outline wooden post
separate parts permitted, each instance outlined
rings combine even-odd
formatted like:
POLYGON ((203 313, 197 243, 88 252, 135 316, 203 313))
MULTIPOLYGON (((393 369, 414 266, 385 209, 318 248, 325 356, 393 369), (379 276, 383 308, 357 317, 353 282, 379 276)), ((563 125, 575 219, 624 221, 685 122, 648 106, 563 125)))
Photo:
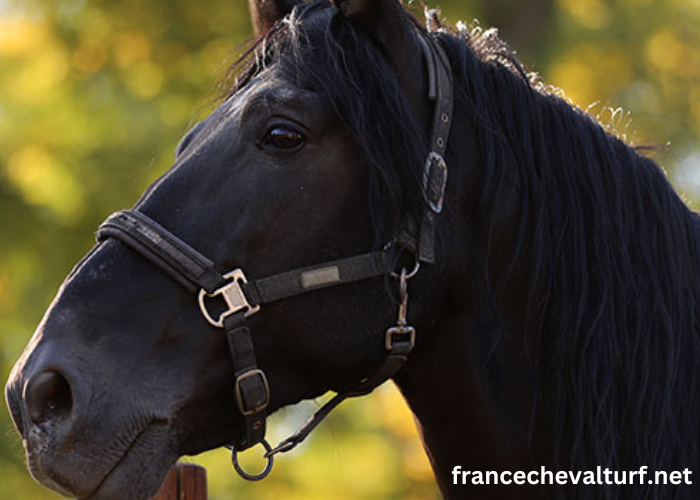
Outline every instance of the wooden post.
POLYGON ((186 463, 177 463, 170 471, 160 491, 150 500, 207 500, 206 469, 197 465, 186 463))

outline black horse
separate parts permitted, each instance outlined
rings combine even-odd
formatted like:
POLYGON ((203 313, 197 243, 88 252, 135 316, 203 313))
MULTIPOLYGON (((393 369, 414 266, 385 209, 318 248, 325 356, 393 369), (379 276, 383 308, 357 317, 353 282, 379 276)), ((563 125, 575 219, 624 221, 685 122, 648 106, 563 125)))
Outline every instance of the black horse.
POLYGON ((174 166, 146 191, 134 210, 112 216, 100 231, 100 243, 74 268, 13 371, 7 386, 7 400, 26 447, 30 471, 39 482, 65 495, 92 500, 140 500, 154 494, 176 458, 231 443, 237 450, 264 440, 264 414, 332 390, 344 395, 362 394, 392 376, 415 415, 444 498, 697 499, 700 491, 692 475, 698 470, 700 235, 696 215, 686 208, 655 164, 530 78, 493 32, 466 33, 435 25, 428 32, 394 0, 320 0, 310 5, 298 0, 250 0, 258 41, 235 70, 238 78, 220 107, 182 139, 174 166), (541 467, 551 471, 637 471, 630 485, 560 485, 546 478, 541 467), (461 471, 536 472, 540 485, 477 485, 461 471), (680 485, 650 485, 656 471, 686 472, 680 485), (211 295, 226 295, 228 311, 217 310, 211 295), (250 283, 240 273, 224 280, 219 271, 243 269, 250 283), (201 309, 191 292, 203 287, 201 309))

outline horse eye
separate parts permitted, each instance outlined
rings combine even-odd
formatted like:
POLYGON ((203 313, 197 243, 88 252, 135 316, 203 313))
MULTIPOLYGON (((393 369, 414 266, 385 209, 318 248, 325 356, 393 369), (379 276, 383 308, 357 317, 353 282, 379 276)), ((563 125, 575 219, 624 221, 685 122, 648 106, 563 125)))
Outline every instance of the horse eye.
POLYGON ((283 127, 274 127, 269 131, 261 141, 261 145, 270 147, 274 149, 283 150, 292 150, 299 149, 305 143, 305 139, 303 135, 293 130, 283 127))

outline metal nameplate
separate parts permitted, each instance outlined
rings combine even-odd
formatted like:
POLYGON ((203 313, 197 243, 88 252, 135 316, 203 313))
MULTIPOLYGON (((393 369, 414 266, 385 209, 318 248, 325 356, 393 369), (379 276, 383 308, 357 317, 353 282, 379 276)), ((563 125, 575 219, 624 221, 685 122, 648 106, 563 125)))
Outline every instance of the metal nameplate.
POLYGON ((340 282, 340 274, 338 266, 331 266, 329 267, 323 268, 305 272, 301 274, 301 284, 304 289, 309 289, 328 285, 340 282))

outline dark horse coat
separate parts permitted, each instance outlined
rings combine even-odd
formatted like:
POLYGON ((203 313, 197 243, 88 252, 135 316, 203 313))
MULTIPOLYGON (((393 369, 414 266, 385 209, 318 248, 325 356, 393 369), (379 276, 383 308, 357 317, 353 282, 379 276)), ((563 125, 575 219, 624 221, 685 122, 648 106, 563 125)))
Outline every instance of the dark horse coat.
MULTIPOLYGON (((697 484, 483 486, 455 483, 454 466, 471 471, 594 471, 599 467, 617 471, 696 471, 698 466, 698 361, 700 357, 698 322, 700 243, 697 216, 686 208, 654 163, 607 132, 591 118, 531 80, 494 32, 458 33, 446 29, 429 36, 448 53, 456 91, 455 111, 446 158, 449 170, 444 210, 436 220, 437 259, 410 281, 409 320, 418 331, 416 348, 395 379, 416 417, 442 492, 446 498, 698 499, 697 484)), ((259 40, 236 70, 236 82, 219 108, 182 141, 175 164, 144 195, 135 207, 227 269, 242 268, 253 278, 381 248, 425 210, 422 179, 432 107, 419 38, 428 34, 393 0, 278 1, 251 2, 259 40)), ((141 500, 153 494, 176 458, 240 440, 245 425, 231 397, 234 381, 224 337, 204 321, 192 295, 120 241, 109 240, 98 245, 70 274, 8 381, 7 399, 27 450, 30 471, 42 484, 67 495, 93 500, 141 500)), ((393 255, 385 277, 304 295, 271 305, 250 319, 256 357, 270 380, 270 411, 331 391, 342 391, 368 375, 385 358, 384 331, 396 321, 395 284, 388 273, 401 256, 393 255)))

